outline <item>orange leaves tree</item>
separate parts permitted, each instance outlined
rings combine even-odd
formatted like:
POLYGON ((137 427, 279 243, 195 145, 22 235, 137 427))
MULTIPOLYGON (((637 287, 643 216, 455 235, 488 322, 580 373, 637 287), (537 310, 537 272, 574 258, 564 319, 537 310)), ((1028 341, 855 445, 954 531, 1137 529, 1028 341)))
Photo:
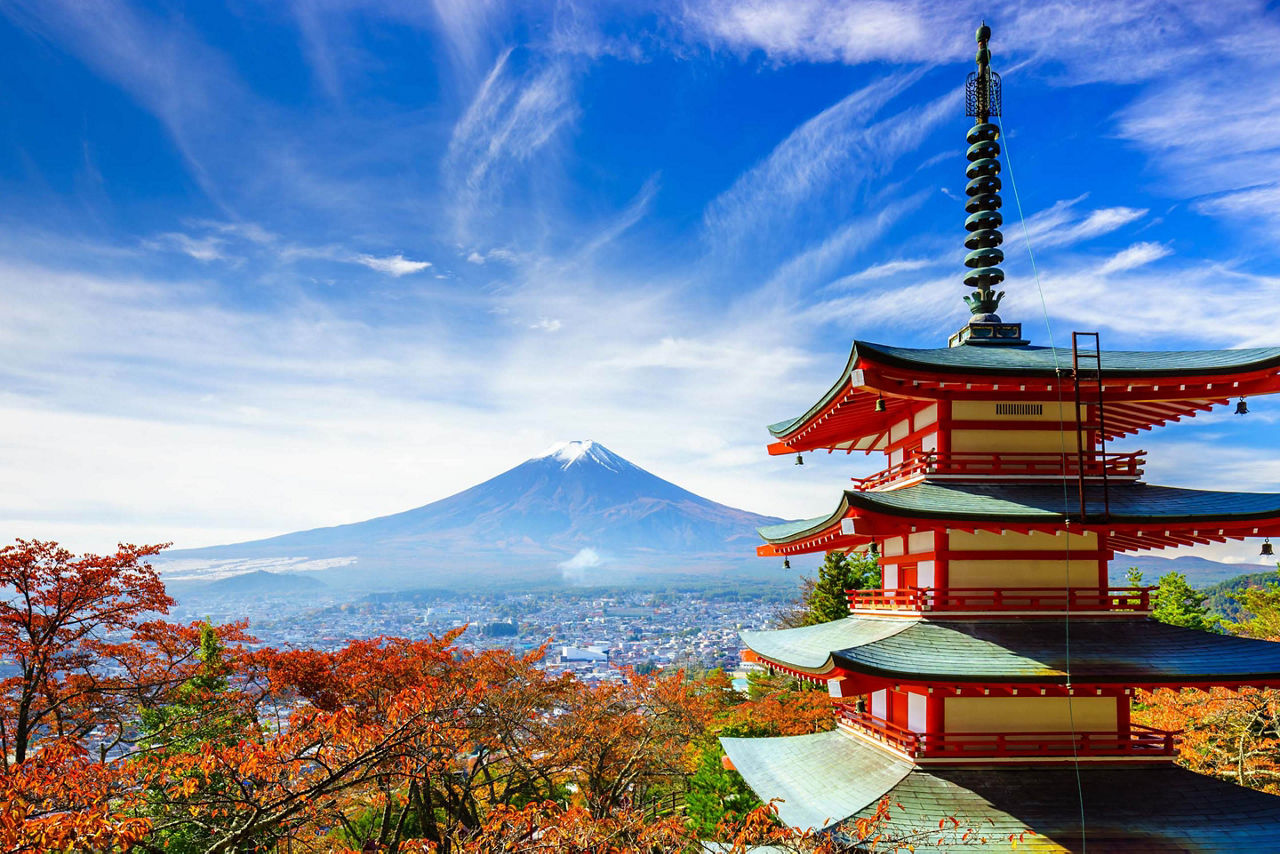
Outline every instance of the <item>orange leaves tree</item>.
POLYGON ((200 632, 194 627, 173 626, 158 619, 172 603, 158 577, 145 560, 163 547, 123 545, 112 555, 75 555, 51 542, 20 540, 0 551, 0 662, 4 667, 0 688, 0 834, 5 850, 102 850, 134 844, 148 832, 149 822, 134 814, 137 792, 119 759, 134 734, 137 710, 160 702, 198 666, 193 642, 200 632))
MULTIPOLYGON (((1221 688, 1176 691, 1161 689, 1154 692, 1140 692, 1135 710, 1135 720, 1146 725, 1180 732, 1178 761, 1189 769, 1280 795, 1280 690, 1246 687, 1237 691, 1221 688)), ((1263 586, 1245 589, 1234 595, 1241 608, 1240 620, 1221 624, 1229 631, 1241 636, 1280 641, 1280 581, 1273 581, 1263 586)))
POLYGON ((4 764, 24 762, 39 740, 50 737, 79 739, 101 726, 118 733, 124 707, 153 685, 118 676, 112 671, 154 671, 140 662, 148 657, 138 633, 147 631, 145 616, 165 612, 172 603, 158 577, 144 559, 163 547, 122 545, 114 555, 78 557, 50 542, 20 540, 0 550, 0 629, 0 654, 13 673, 0 681, 0 743, 4 764))
POLYGON ((1280 795, 1280 691, 1246 687, 1236 691, 1215 687, 1207 691, 1160 689, 1152 693, 1142 692, 1135 716, 1147 725, 1180 732, 1179 763, 1195 771, 1280 795))

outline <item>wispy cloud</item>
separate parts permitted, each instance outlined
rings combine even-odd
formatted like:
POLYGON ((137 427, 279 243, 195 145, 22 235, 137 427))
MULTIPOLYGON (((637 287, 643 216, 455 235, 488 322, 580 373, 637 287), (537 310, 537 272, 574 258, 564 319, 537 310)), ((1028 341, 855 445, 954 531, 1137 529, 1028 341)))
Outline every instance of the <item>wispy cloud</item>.
POLYGON ((177 251, 201 262, 220 261, 231 260, 225 249, 226 241, 216 236, 195 237, 181 232, 162 233, 142 243, 145 248, 163 250, 177 251))
POLYGON ((852 288, 869 281, 874 281, 920 270, 938 264, 938 260, 924 259, 899 259, 872 265, 858 272, 844 276, 828 284, 824 290, 836 290, 852 288))
POLYGON ((918 60, 937 44, 932 39, 935 30, 944 28, 946 22, 926 17, 926 11, 950 20, 945 7, 921 8, 926 4, 878 2, 830 2, 826 0, 715 0, 684 10, 684 22, 690 29, 715 43, 740 51, 762 50, 777 60, 858 63, 881 60, 904 61, 918 60))
MULTIPOLYGON (((1086 197, 1082 195, 1073 199, 1059 201, 1049 208, 1028 216, 1025 226, 1025 238, 1030 241, 1033 252, 1056 247, 1071 246, 1105 235, 1144 217, 1149 212, 1145 209, 1121 206, 1094 209, 1083 215, 1079 207, 1086 197)), ((1016 223, 1007 223, 1006 230, 1009 241, 1021 245, 1024 235, 1022 227, 1016 223)))
POLYGON ((871 119, 883 106, 918 80, 919 74, 896 74, 853 92, 797 127, 760 162, 740 176, 730 187, 707 206, 703 218, 711 241, 731 246, 789 220, 816 196, 832 193, 833 188, 856 189, 873 176, 883 173, 902 152, 918 145, 922 138, 958 100, 953 95, 874 124, 871 119))
POLYGON ((443 164, 445 179, 458 192, 458 223, 464 230, 477 205, 494 199, 516 167, 525 165, 577 115, 568 64, 557 61, 543 62, 523 55, 519 57, 528 67, 517 70, 513 50, 507 50, 498 59, 480 85, 470 105, 454 127, 443 164))
POLYGON ((369 268, 395 277, 420 272, 432 266, 431 262, 410 260, 399 254, 383 257, 362 254, 354 257, 356 262, 369 268))
POLYGON ((1111 257, 1099 267, 1098 274, 1103 275, 1125 271, 1140 267, 1170 255, 1173 251, 1167 246, 1157 242, 1140 242, 1132 245, 1111 257))

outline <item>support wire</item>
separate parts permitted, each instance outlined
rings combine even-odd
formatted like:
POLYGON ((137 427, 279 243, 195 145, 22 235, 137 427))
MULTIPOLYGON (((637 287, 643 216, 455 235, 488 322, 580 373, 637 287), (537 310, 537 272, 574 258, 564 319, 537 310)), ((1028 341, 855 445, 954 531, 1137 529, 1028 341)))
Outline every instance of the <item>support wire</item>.
MULTIPOLYGON (((1029 257, 1052 353, 1058 389, 1058 411, 1060 427, 1059 431, 1063 462, 1063 514, 1066 519, 1066 560, 1064 573, 1067 592, 1070 588, 1070 570, 1071 526, 1069 516, 1070 501, 1066 475, 1065 423, 1063 413, 1065 404, 1062 386, 1063 370, 1060 364, 1044 292, 1042 287, 1016 182, 1009 143, 1002 117, 995 116, 1008 166, 1009 179, 1021 225, 1025 246, 1029 257)), ((1064 615, 1064 644, 1068 715, 1072 738, 1072 754, 1080 816, 1082 854, 1087 851, 1085 807, 1072 700, 1070 629, 1070 595, 1064 615)))

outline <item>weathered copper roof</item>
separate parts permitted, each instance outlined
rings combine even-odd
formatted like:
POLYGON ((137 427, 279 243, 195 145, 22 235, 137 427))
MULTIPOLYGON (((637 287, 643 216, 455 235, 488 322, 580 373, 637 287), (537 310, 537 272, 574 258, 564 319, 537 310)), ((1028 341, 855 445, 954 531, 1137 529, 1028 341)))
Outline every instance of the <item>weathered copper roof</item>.
POLYGON ((877 802, 883 794, 906 777, 913 767, 912 763, 860 742, 839 731, 783 738, 721 738, 721 743, 735 768, 764 800, 779 796, 785 799, 777 805, 781 819, 792 827, 821 829, 836 823, 877 802))
MULTIPOLYGON (((824 410, 848 388, 851 375, 862 360, 924 374, 935 373, 995 377, 1056 377, 1060 369, 1070 370, 1073 355, 1070 349, 1027 345, 998 347, 965 345, 953 347, 915 349, 855 341, 848 360, 838 379, 822 397, 802 415, 770 425, 768 429, 776 438, 785 436, 824 410)), ((1227 375, 1280 367, 1280 347, 1187 351, 1103 351, 1102 356, 1102 374, 1105 379, 1125 377, 1148 378, 1227 375)))
MULTIPOLYGON (((837 509, 831 515, 761 527, 757 530, 767 542, 780 543, 817 533, 838 523, 851 508, 880 514, 925 519, 971 520, 988 522, 1059 523, 1078 512, 1078 492, 1073 484, 1064 491, 1062 483, 1036 484, 978 484, 973 483, 926 482, 885 492, 846 490, 837 509)), ((1214 522, 1275 518, 1280 515, 1280 494, 1194 490, 1123 481, 1109 486, 1109 523, 1214 522)), ((1089 514, 1103 513, 1102 488, 1094 486, 1087 493, 1089 514)))
POLYGON ((825 829, 838 837, 845 836, 840 822, 874 814, 881 797, 889 796, 891 820, 885 836, 933 829, 934 835, 917 846, 919 850, 1010 851, 1009 835, 1031 830, 1017 850, 1081 851, 1081 800, 1088 849, 1097 852, 1229 852, 1276 850, 1280 832, 1280 798, 1168 765, 1083 766, 1078 770, 1060 767, 917 768, 857 738, 837 731, 806 736, 720 740, 733 763, 762 801, 777 799, 781 819, 792 827, 825 829), (961 823, 961 830, 936 846, 938 823, 953 816, 961 823), (977 831, 963 845, 954 842, 968 827, 977 831))
POLYGON ((804 628, 740 633, 745 646, 764 658, 792 668, 819 673, 835 668, 887 678, 933 682, 998 682, 1160 684, 1248 684, 1280 681, 1280 644, 1172 626, 1154 621, 1071 618, 1068 631, 1062 620, 932 620, 882 617, 852 616, 832 622, 804 628))
MULTIPOLYGON (((967 346, 915 349, 855 341, 854 350, 879 362, 915 366, 932 371, 1053 375, 1058 367, 1071 367, 1072 349, 1028 345, 1005 347, 967 346)), ((1280 366, 1280 347, 1181 351, 1103 351, 1102 366, 1104 375, 1150 377, 1232 373, 1280 366)))

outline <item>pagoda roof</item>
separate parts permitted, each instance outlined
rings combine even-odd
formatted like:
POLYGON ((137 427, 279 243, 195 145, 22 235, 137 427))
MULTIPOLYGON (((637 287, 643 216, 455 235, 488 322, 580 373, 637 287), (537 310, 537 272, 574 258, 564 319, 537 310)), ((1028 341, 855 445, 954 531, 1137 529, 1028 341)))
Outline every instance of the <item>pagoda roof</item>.
MULTIPOLYGON (((920 523, 917 527, 950 527, 1000 530, 1009 526, 1054 528, 1079 516, 1078 489, 1073 483, 967 483, 927 481, 887 491, 846 490, 833 514, 761 527, 757 531, 770 546, 762 547, 762 554, 787 554, 843 547, 869 541, 872 537, 898 534, 904 520, 920 523), (841 522, 853 519, 853 534, 841 522)), ((1118 548, 1152 548, 1215 541, 1280 532, 1280 494, 1186 489, 1133 482, 1116 482, 1108 486, 1105 503, 1101 485, 1090 485, 1086 491, 1087 528, 1109 531, 1118 548), (1154 528, 1145 533, 1136 526, 1154 528)))
POLYGON ((762 659, 815 675, 840 671, 911 682, 980 682, 1061 684, 1071 683, 1143 685, 1186 684, 1245 684, 1280 683, 1280 643, 1217 634, 1146 620, 1070 619, 1069 636, 1062 620, 930 620, 896 617, 852 616, 816 626, 769 631, 744 631, 740 635, 745 645, 762 659))
MULTIPOLYGON (((1004 393, 1056 399, 1073 395, 1070 371, 1073 361, 1070 348, 964 345, 953 347, 916 349, 855 341, 845 367, 836 383, 802 415, 769 425, 769 432, 780 442, 770 447, 773 454, 821 448, 870 451, 877 448, 874 439, 889 421, 900 419, 932 399, 951 398, 989 399, 1004 393), (876 413, 874 405, 883 398, 886 410, 876 413)), ((1102 376, 1107 402, 1107 434, 1111 439, 1223 405, 1235 396, 1280 391, 1280 347, 1184 351, 1103 351, 1102 376)))
MULTIPOLYGON (((1074 361, 1071 349, 1029 345, 1021 346, 996 346, 964 345, 953 347, 915 349, 855 341, 853 350, 869 355, 879 362, 936 371, 1054 376, 1059 367, 1070 367, 1074 361)), ((1138 377, 1226 374, 1280 367, 1280 347, 1179 351, 1102 351, 1103 375, 1138 377)))
POLYGON ((720 738, 721 743, 735 768, 764 800, 781 795, 785 799, 777 804, 780 818, 792 827, 821 829, 839 822, 878 800, 912 771, 913 763, 866 744, 837 730, 815 734, 778 738, 720 738))
MULTIPOLYGON (((1052 767, 917 768, 856 737, 836 730, 814 735, 749 739, 720 739, 728 756, 758 796, 765 802, 776 799, 780 818, 793 828, 826 830, 838 838, 843 836, 841 823, 873 815, 881 798, 890 798, 890 823, 882 828, 886 836, 937 829, 938 822, 953 816, 961 823, 960 833, 972 826, 976 832, 958 848, 967 851, 1010 851, 1009 837, 1030 830, 1018 847, 1029 851, 1081 849, 1082 800, 1086 844, 1098 850, 1136 852, 1231 852, 1273 849, 1280 820, 1280 798, 1166 764, 1052 767)), ((918 846, 949 851, 932 843, 934 836, 918 846)))

